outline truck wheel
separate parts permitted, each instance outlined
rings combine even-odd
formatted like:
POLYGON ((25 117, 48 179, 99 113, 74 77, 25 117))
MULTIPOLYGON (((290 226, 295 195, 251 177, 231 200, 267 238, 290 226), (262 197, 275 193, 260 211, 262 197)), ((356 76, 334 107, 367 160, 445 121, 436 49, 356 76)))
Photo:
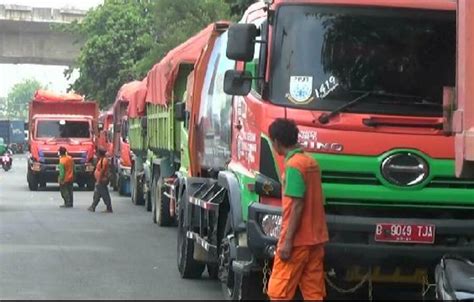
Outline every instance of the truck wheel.
POLYGON ((151 212, 153 208, 153 201, 154 197, 153 195, 155 194, 151 194, 150 198, 146 198, 148 199, 146 200, 144 206, 145 204, 145 209, 147 212, 151 212))
POLYGON ((224 295, 227 300, 262 300, 265 298, 262 293, 262 282, 257 274, 253 272, 249 275, 244 275, 233 271, 232 267, 232 263, 235 259, 231 259, 231 249, 237 249, 237 244, 236 240, 233 236, 234 232, 232 228, 231 219, 231 215, 228 215, 225 230, 225 235, 221 242, 219 256, 219 266, 218 277, 220 281, 224 295))
POLYGON ((187 230, 184 225, 184 209, 180 208, 179 215, 177 249, 177 263, 179 272, 182 278, 186 279, 199 278, 202 274, 205 268, 205 264, 197 261, 193 258, 194 248, 194 243, 191 239, 187 238, 186 234, 187 230))
POLYGON ((219 266, 215 264, 208 264, 206 265, 208 274, 210 279, 212 279, 217 280, 219 275, 219 266))
POLYGON ((131 195, 132 203, 136 205, 143 205, 145 201, 143 197, 143 188, 140 184, 135 168, 135 166, 132 166, 132 170, 130 182, 131 182, 131 195))
POLYGON ((28 171, 27 178, 29 190, 32 191, 37 191, 38 189, 39 183, 36 176, 32 174, 32 173, 29 169, 28 171))
POLYGON ((170 215, 170 201, 168 197, 164 196, 163 191, 164 188, 163 183, 163 178, 160 177, 157 184, 155 186, 155 202, 154 213, 156 222, 158 225, 163 227, 168 226, 172 226, 174 223, 174 219, 170 215))

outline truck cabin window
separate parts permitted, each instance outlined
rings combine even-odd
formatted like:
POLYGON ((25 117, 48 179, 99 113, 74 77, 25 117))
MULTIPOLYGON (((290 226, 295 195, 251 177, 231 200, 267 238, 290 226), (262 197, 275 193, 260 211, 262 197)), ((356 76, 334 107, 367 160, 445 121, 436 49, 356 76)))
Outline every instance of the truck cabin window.
POLYGON ((271 68, 270 99, 273 103, 284 106, 327 111, 333 110, 369 91, 378 92, 346 110, 351 112, 427 116, 442 116, 443 86, 455 86, 456 24, 456 12, 406 9, 340 7, 316 5, 286 5, 278 8, 275 27, 271 68))
POLYGON ((90 123, 87 121, 66 121, 50 120, 45 121, 38 121, 36 135, 37 138, 90 138, 90 123))

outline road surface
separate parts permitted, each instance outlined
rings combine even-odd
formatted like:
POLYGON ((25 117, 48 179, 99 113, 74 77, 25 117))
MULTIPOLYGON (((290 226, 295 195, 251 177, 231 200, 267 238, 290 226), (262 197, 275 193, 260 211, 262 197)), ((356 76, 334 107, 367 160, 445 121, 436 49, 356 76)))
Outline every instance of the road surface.
POLYGON ((176 228, 161 228, 153 224, 150 213, 145 212, 144 208, 133 205, 129 198, 112 194, 114 214, 99 213, 106 208, 102 202, 97 209, 97 213, 91 213, 86 210, 91 202, 92 192, 75 192, 74 209, 60 209, 61 200, 57 187, 48 187, 47 191, 31 192, 27 189, 26 174, 26 161, 24 157, 15 157, 13 170, 6 172, 0 169, 0 299, 166 299, 196 299, 201 300, 222 299, 221 289, 218 282, 204 278, 200 280, 184 280, 180 278, 176 266, 176 228))

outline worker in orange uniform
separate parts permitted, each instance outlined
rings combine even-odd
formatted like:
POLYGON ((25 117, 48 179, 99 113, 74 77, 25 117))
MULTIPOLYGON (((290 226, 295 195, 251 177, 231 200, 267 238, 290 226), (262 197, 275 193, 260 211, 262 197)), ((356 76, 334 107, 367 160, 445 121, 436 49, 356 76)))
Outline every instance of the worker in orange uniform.
POLYGON ((268 294, 271 300, 290 300, 294 298, 298 285, 305 300, 323 300, 326 295, 323 264, 324 258, 324 245, 328 240, 328 235, 324 209, 321 182, 321 174, 319 165, 313 158, 303 152, 298 143, 299 131, 294 121, 283 119, 277 119, 269 126, 269 133, 273 146, 277 153, 285 157, 284 191, 282 201, 283 212, 281 230, 268 289, 268 294))
POLYGON ((67 149, 64 147, 59 147, 59 163, 58 168, 59 172, 58 183, 59 181, 61 195, 64 201, 64 205, 59 206, 62 208, 73 208, 73 192, 74 170, 74 161, 71 156, 67 155, 67 149))
POLYGON ((88 209, 89 211, 94 212, 101 198, 102 198, 106 206, 106 210, 103 212, 109 213, 113 213, 110 195, 108 189, 109 177, 108 179, 109 171, 109 165, 108 160, 106 157, 106 150, 101 148, 98 151, 98 160, 94 174, 96 181, 92 205, 88 209))

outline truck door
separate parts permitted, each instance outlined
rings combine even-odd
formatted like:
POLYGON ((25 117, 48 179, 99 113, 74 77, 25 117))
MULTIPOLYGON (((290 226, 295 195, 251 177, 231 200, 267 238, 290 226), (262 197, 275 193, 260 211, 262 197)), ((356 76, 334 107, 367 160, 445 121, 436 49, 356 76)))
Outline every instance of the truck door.
POLYGON ((456 134, 456 140, 455 144, 456 152, 456 175, 459 177, 474 177, 474 51, 474 17, 474 1, 470 0, 458 0, 458 39, 457 84, 457 109, 454 114, 453 121, 453 128, 456 134))

